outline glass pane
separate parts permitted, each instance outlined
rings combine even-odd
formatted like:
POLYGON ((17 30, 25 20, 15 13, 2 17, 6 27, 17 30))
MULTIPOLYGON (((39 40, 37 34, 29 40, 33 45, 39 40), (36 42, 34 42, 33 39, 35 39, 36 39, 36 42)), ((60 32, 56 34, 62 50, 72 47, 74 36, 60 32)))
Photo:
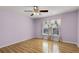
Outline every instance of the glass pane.
POLYGON ((57 19, 59 20, 47 20, 43 22, 43 34, 49 35, 47 34, 54 35, 59 35, 59 28, 61 24, 61 19, 57 19), (49 34, 49 32, 50 32, 50 33, 49 34))

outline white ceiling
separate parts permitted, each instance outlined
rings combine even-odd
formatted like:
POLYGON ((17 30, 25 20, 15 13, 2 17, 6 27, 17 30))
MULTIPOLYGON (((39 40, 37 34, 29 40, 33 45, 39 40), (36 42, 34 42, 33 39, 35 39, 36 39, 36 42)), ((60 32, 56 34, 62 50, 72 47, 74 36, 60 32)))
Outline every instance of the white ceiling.
POLYGON ((45 17, 59 14, 72 11, 79 9, 79 6, 39 6, 39 9, 48 9, 48 13, 41 13, 41 15, 30 16, 31 14, 31 12, 24 12, 24 10, 32 10, 32 7, 34 6, 2 6, 1 5, 0 10, 9 10, 17 12, 23 14, 32 18, 34 18, 45 17))

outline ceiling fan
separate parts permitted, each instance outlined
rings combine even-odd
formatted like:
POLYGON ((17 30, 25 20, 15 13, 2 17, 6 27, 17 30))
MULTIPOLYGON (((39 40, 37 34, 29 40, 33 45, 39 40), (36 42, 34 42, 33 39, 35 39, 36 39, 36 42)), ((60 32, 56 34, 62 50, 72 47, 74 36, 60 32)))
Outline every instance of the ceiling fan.
POLYGON ((31 12, 33 13, 29 16, 40 15, 41 12, 44 13, 49 11, 46 9, 39 9, 39 7, 37 6, 33 6, 32 10, 24 10, 24 12, 31 12))

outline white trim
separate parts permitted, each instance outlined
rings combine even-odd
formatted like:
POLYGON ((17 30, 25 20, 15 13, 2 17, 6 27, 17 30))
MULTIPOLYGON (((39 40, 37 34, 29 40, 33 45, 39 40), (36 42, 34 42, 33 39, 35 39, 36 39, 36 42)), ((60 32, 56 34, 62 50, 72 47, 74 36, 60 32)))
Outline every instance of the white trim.
POLYGON ((64 39, 63 42, 74 44, 78 45, 77 44, 77 42, 65 41, 64 39))
POLYGON ((6 47, 11 45, 19 43, 23 41, 30 40, 33 38, 28 38, 30 39, 25 39, 21 40, 8 43, 4 45, 1 45, 0 48, 6 47))

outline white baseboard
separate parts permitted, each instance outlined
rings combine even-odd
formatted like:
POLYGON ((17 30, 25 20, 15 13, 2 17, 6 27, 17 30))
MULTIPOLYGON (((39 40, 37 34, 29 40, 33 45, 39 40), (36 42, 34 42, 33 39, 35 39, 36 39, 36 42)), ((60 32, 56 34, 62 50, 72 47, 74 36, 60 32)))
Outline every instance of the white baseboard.
POLYGON ((17 43, 21 43, 20 42, 32 39, 33 38, 28 38, 30 39, 25 39, 12 42, 10 42, 6 44, 0 46, 0 48, 6 47, 17 43))
POLYGON ((63 42, 74 44, 78 45, 77 44, 77 42, 65 41, 64 39, 63 42))

